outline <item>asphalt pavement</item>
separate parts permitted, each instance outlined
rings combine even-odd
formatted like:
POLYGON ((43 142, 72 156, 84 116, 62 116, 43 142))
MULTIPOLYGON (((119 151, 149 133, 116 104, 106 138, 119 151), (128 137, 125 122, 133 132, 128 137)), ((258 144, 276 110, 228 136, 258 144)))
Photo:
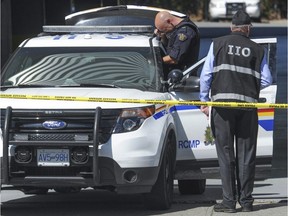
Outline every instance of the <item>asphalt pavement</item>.
MULTIPOLYGON (((213 211, 214 204, 221 201, 221 181, 218 179, 207 179, 206 191, 200 195, 180 195, 177 186, 177 182, 175 182, 174 199, 173 203, 170 209, 165 211, 147 210, 143 205, 142 200, 142 196, 138 195, 119 195, 106 191, 95 191, 91 189, 86 189, 76 194, 57 194, 52 190, 46 195, 24 195, 22 192, 13 190, 5 190, 1 191, 1 216, 39 216, 37 215, 45 216, 113 216, 181 216, 217 216, 228 215, 228 213, 218 213, 213 211)), ((237 205, 237 212, 233 215, 262 216, 287 216, 287 178, 270 178, 272 179, 260 180, 256 180, 253 195, 255 199, 254 206, 254 212, 242 213, 239 205, 237 205)))
MULTIPOLYGON (((263 216, 273 215, 274 216, 287 216, 287 178, 274 178, 263 180, 255 181, 253 196, 255 200, 253 206, 255 211, 251 212, 241 212, 240 204, 235 207, 237 211, 235 215, 263 216)), ((222 193, 221 185, 221 181, 217 179, 213 180, 209 179, 207 181, 206 191, 202 195, 184 196, 176 193, 174 201, 174 208, 172 205, 172 209, 177 208, 178 210, 175 209, 172 214, 170 212, 169 215, 179 215, 212 216, 222 215, 226 215, 229 213, 219 213, 213 211, 213 207, 216 202, 222 202, 221 192, 222 193), (190 214, 186 214, 187 210, 190 214)))

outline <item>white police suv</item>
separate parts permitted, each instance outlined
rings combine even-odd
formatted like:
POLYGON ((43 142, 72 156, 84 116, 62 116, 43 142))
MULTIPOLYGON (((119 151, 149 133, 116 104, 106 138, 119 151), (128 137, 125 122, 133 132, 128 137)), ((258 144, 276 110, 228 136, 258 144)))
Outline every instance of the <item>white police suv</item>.
MULTIPOLYGON (((199 101, 199 79, 196 75, 204 59, 185 71, 183 76, 178 77, 180 71, 173 71, 169 80, 165 79, 168 72, 163 70, 162 59, 163 52, 161 44, 153 35, 153 26, 142 25, 82 26, 44 26, 44 34, 26 40, 21 44, 1 73, 1 90, 0 94, 1 122, 0 150, 1 162, 1 184, 9 184, 27 193, 46 193, 49 188, 61 193, 76 192, 88 187, 112 190, 118 193, 142 193, 147 207, 157 209, 168 209, 172 203, 174 178, 178 180, 178 187, 182 194, 204 193, 206 179, 216 177, 215 171, 218 166, 214 142, 209 127, 209 121, 196 105, 177 104, 171 103, 178 101, 199 101)), ((262 165, 271 163, 273 147, 273 131, 274 109, 262 108, 259 111, 259 135, 257 153, 257 164, 262 165)), ((274 84, 261 92, 261 101, 267 103, 275 103, 276 83, 274 84)), ((276 41, 262 39, 258 41, 266 47, 271 58, 276 41)), ((276 73, 270 60, 272 72, 276 73)))

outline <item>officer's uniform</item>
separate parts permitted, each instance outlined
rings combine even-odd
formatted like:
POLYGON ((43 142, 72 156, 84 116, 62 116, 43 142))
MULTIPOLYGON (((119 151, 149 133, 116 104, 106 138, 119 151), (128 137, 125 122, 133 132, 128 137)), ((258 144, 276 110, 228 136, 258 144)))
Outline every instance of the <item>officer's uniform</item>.
POLYGON ((186 69, 198 60, 199 51, 200 47, 200 37, 198 28, 188 17, 182 21, 176 26, 175 30, 170 33, 166 34, 166 36, 168 39, 168 43, 166 48, 167 52, 167 56, 168 55, 179 62, 177 65, 169 65, 169 67, 173 68, 186 69))
MULTIPOLYGON (((236 195, 238 194, 239 203, 243 206, 253 202, 252 194, 255 174, 255 167, 256 149, 258 129, 258 118, 257 109, 235 109, 219 108, 213 107, 211 124, 217 145, 216 147, 222 179, 223 195, 223 203, 231 207, 235 207, 237 199, 236 195), (234 137, 236 142, 236 157, 234 154, 234 137), (237 189, 235 183, 235 178, 237 178, 237 189)), ((211 99, 214 101, 230 101, 257 102, 259 97, 260 87, 260 72, 261 62, 265 53, 262 47, 252 41, 242 34, 234 31, 231 35, 222 37, 214 40, 214 51, 215 61, 213 83, 211 89, 211 99)))
MULTIPOLYGON (((271 74, 266 61, 264 48, 249 39, 244 33, 238 32, 233 32, 229 35, 214 39, 209 51, 201 73, 200 82, 200 101, 206 101, 210 100, 209 93, 212 101, 225 102, 258 102, 260 89, 268 86, 272 83, 271 74)), ((256 151, 258 128, 258 116, 256 108, 243 109, 237 108, 232 108, 212 107, 211 116, 211 127, 216 142, 216 146, 222 182, 223 197, 223 201, 221 205, 215 205, 214 210, 219 211, 236 212, 235 208, 237 199, 242 207, 249 206, 248 211, 252 210, 252 205, 253 201, 252 194, 254 182, 256 151), (236 145, 234 150, 234 139, 236 145)))

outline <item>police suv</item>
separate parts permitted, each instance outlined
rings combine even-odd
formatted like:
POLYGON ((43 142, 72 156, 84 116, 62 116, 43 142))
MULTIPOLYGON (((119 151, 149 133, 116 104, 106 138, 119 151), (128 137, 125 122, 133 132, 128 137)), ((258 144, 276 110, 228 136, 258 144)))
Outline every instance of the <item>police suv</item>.
MULTIPOLYGON (((206 179, 217 177, 215 170, 218 166, 214 140, 210 132, 209 119, 202 113, 197 105, 174 104, 173 101, 199 101, 199 72, 205 58, 183 72, 175 71, 164 71, 162 63, 163 49, 161 43, 153 34, 153 26, 141 25, 115 25, 103 26, 76 25, 44 26, 44 33, 34 38, 28 39, 21 43, 9 62, 4 68, 1 75, 1 95, 0 99, 1 117, 0 153, 1 159, 1 184, 11 185, 27 194, 44 194, 51 188, 60 193, 79 192, 82 188, 107 189, 121 194, 142 193, 147 207, 157 209, 167 209, 172 204, 174 180, 178 180, 179 191, 183 194, 199 194, 204 192, 206 179), (172 103, 160 103, 168 100, 172 103)), ((257 150, 257 165, 271 164, 273 145, 273 133, 274 109, 259 108, 259 136, 257 150)), ((257 41, 267 48, 271 70, 276 78, 276 71, 272 63, 276 44, 275 39, 262 39, 257 41)), ((271 86, 261 92, 261 103, 275 103, 276 81, 271 86)))

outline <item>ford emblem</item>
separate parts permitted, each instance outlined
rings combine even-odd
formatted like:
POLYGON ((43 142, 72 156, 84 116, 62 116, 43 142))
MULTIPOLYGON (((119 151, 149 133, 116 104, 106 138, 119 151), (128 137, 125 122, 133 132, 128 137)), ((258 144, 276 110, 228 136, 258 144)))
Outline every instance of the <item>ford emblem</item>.
POLYGON ((67 123, 63 121, 57 120, 48 120, 50 121, 46 121, 42 123, 42 126, 47 129, 62 129, 66 127, 67 123))

